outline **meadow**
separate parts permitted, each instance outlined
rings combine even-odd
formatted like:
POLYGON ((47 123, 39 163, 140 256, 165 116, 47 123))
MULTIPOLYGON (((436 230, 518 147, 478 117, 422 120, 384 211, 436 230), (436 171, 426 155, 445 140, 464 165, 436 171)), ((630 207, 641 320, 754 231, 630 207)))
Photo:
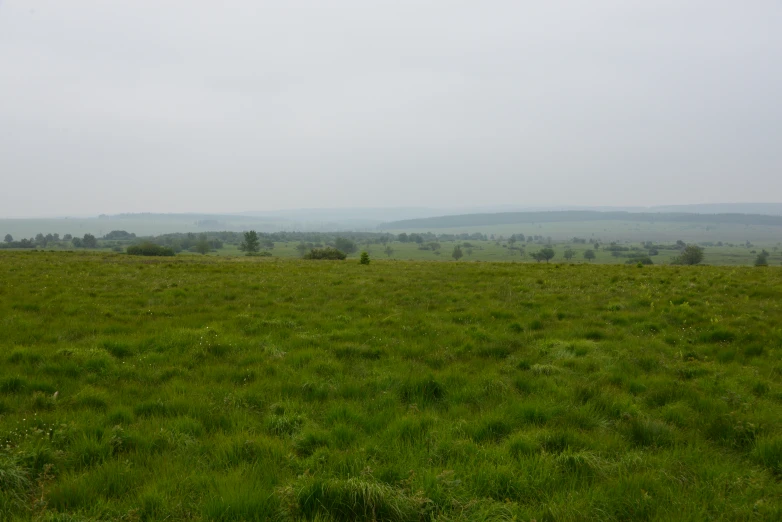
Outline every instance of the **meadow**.
POLYGON ((180 256, 156 259, 101 252, 5 252, 0 252, 0 520, 81 521, 383 520, 388 521, 525 520, 778 520, 782 518, 782 275, 780 267, 678 266, 397 261, 374 255, 371 264, 256 257, 180 256))

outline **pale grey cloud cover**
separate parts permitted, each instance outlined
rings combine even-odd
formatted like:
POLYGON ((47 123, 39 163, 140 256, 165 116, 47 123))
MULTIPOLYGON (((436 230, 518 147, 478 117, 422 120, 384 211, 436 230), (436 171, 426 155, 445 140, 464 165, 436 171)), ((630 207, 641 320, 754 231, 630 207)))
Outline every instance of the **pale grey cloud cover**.
POLYGON ((527 205, 638 205, 782 200, 782 3, 777 0, 730 1, 622 0, 581 2, 349 0, 325 1, 3 0, 0 11, 0 217, 152 211, 242 211, 301 207, 527 205))

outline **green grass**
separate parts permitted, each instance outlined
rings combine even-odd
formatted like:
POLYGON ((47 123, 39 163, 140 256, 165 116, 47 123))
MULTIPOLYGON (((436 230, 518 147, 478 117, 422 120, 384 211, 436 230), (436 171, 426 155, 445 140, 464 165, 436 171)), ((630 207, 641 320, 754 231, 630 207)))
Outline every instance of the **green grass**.
POLYGON ((773 520, 782 517, 782 276, 780 268, 650 266, 394 261, 374 256, 372 264, 203 256, 151 259, 104 253, 1 252, 0 269, 0 520, 537 520, 773 520))

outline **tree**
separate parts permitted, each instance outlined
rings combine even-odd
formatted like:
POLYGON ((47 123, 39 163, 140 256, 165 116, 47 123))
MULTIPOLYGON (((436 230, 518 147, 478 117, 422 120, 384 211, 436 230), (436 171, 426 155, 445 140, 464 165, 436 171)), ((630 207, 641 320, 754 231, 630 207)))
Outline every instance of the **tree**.
POLYGON ((77 248, 79 248, 83 246, 83 242, 81 238, 77 237, 73 237, 71 241, 73 246, 77 248))
POLYGON ((13 238, 11 234, 6 234, 4 240, 6 243, 10 243, 13 242, 13 238))
POLYGON ((398 241, 404 243, 408 242, 409 240, 408 234, 403 232, 404 233, 400 233, 397 237, 398 241))
POLYGON ((73 238, 74 237, 70 234, 66 234, 63 236, 63 240, 66 241, 71 241, 73 238))
POLYGON ((674 261, 675 264, 692 265, 697 265, 702 261, 704 256, 703 249, 695 244, 685 245, 681 253, 674 261))
POLYGON ((87 233, 83 235, 82 242, 82 246, 85 248, 96 248, 97 246, 97 240, 95 236, 91 234, 87 233))
POLYGON ((564 254, 565 259, 570 260, 575 256, 575 252, 571 247, 570 249, 569 247, 565 249, 564 254))
POLYGON ((457 261, 464 256, 460 246, 456 245, 452 253, 452 257, 457 261))
POLYGON ((553 249, 549 247, 545 247, 547 248, 544 248, 539 251, 539 255, 548 263, 551 258, 552 260, 555 256, 555 253, 553 249))
POLYGON ((256 231, 252 230, 244 233, 244 241, 240 244, 239 249, 242 251, 246 252, 246 255, 251 255, 259 251, 259 246, 260 242, 256 231))
POLYGON ((308 247, 304 242, 300 242, 295 248, 296 248, 300 255, 304 256, 307 251, 308 247))
POLYGON ((583 256, 586 260, 591 262, 591 261, 595 259, 596 256, 594 250, 589 249, 584 252, 583 256))
POLYGON ((393 255, 394 251, 393 248, 389 245, 387 245, 384 251, 384 252, 389 258, 393 255))
POLYGON ((337 250, 349 254, 356 252, 357 248, 355 242, 347 238, 337 237, 334 244, 337 250))
POLYGON ((203 238, 196 243, 195 247, 195 251, 203 255, 207 254, 211 250, 211 246, 208 240, 203 238))
POLYGON ((755 261, 754 264, 756 266, 768 266, 768 260, 769 254, 764 248, 757 256, 755 261))
POLYGON ((370 263, 370 259, 369 254, 365 251, 364 250, 361 254, 360 259, 360 264, 365 265, 369 265, 370 263))

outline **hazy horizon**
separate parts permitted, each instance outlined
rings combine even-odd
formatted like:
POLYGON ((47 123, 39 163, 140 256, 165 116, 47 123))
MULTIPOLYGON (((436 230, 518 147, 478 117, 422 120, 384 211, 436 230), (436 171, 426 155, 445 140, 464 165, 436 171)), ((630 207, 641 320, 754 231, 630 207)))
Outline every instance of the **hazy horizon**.
POLYGON ((725 1, 598 2, 557 4, 383 1, 287 2, 277 5, 247 1, 106 3, 97 0, 43 1, 0 0, 0 217, 79 216, 141 212, 219 214, 285 209, 531 207, 640 207, 769 201, 782 192, 782 69, 782 4, 769 0, 743 4, 725 1))

